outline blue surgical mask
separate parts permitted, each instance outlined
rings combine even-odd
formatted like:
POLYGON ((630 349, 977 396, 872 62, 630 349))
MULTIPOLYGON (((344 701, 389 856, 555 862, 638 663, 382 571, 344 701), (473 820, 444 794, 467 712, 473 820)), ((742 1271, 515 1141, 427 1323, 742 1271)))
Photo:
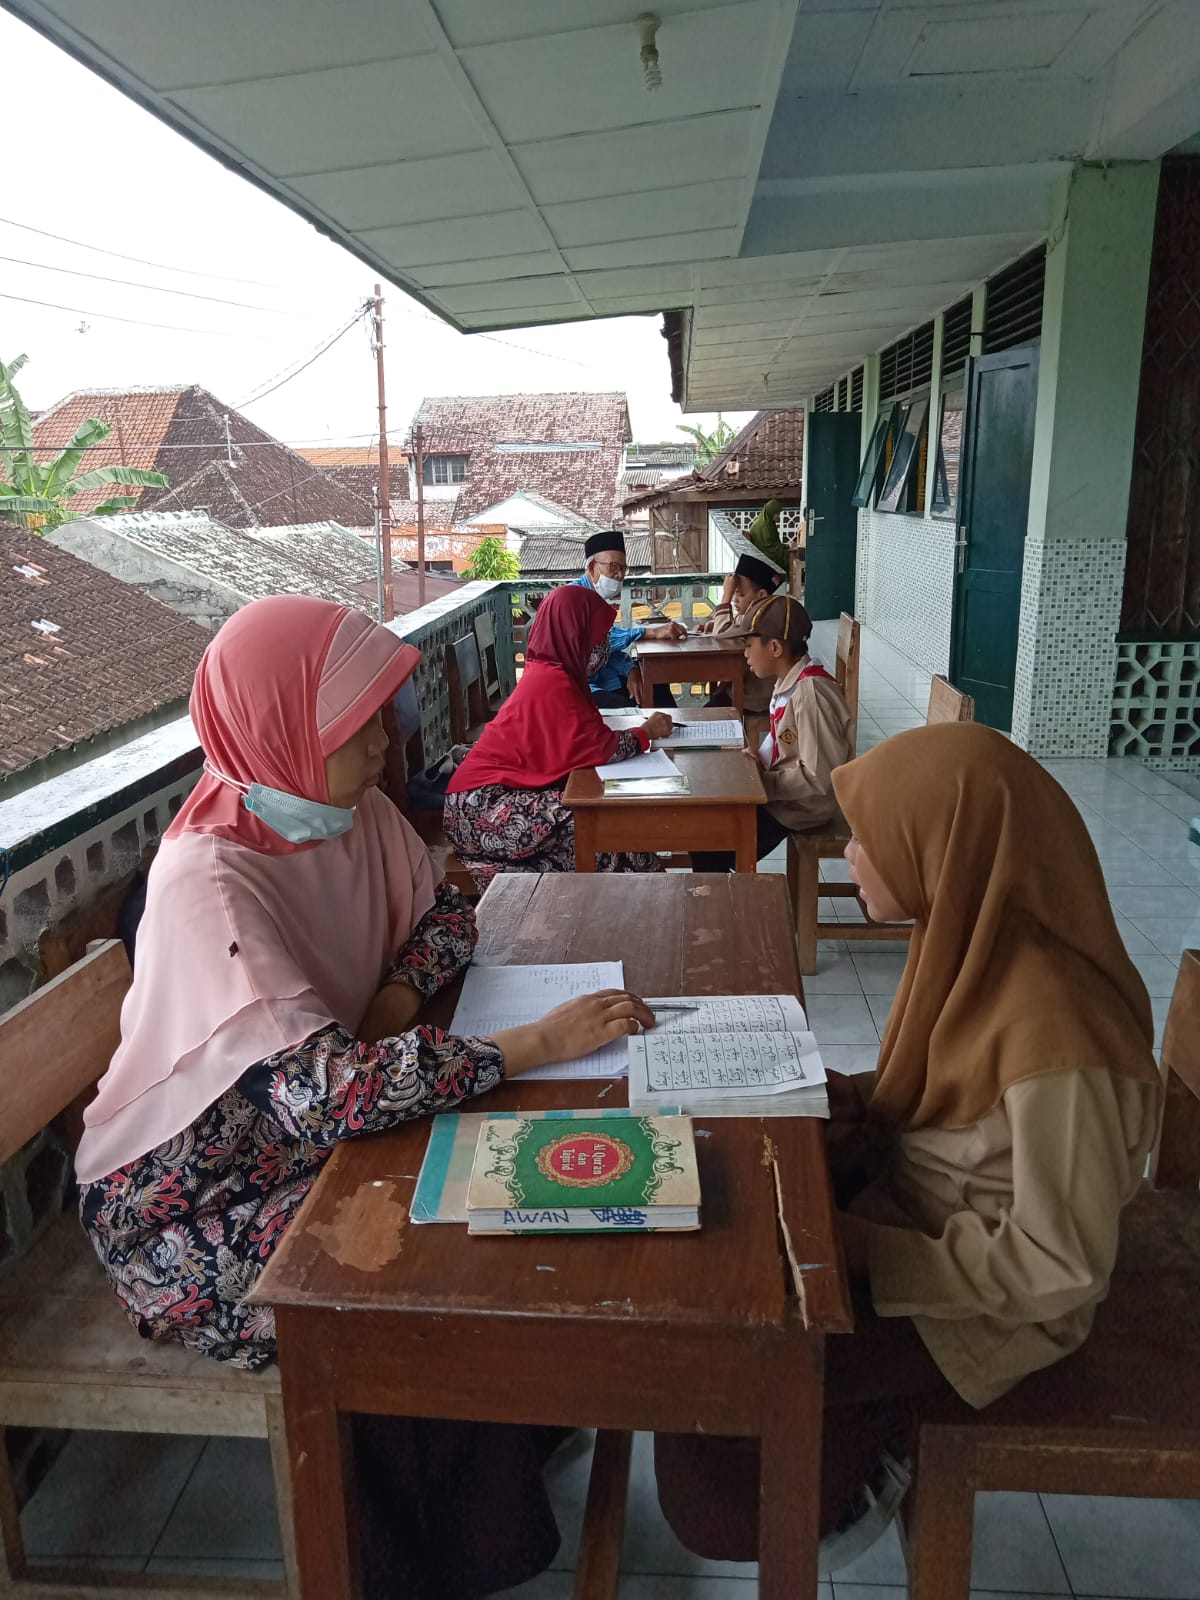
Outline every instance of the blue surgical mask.
POLYGON ((242 792, 244 806, 284 839, 296 844, 333 839, 347 832, 354 826, 355 810, 327 805, 256 783, 246 785, 227 777, 207 763, 204 769, 220 781, 242 792))

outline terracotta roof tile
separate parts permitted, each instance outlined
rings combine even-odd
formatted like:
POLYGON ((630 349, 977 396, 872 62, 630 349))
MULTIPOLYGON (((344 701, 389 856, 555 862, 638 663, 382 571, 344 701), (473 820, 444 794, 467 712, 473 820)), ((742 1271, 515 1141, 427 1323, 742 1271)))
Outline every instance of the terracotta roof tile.
POLYGON ((710 464, 683 476, 625 496, 622 504, 625 510, 663 502, 673 493, 682 491, 717 496, 728 490, 761 491, 767 496, 799 494, 803 481, 804 410, 800 408, 759 411, 710 464))
POLYGON ((5 528, 0 529, 0 776, 18 772, 51 753, 71 747, 185 699, 209 636, 199 627, 138 590, 104 574, 28 530, 5 528))

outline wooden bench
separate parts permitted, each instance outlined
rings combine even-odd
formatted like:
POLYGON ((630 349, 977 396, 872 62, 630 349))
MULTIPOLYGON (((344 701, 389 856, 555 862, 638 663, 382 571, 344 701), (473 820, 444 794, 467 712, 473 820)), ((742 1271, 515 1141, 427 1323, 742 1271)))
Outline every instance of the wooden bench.
POLYGON ((1200 1365, 1196 1351, 1200 1301, 1200 951, 1184 953, 1166 1026, 1162 1056, 1167 1106, 1149 1182, 1126 1210, 1113 1284, 1083 1348, 1060 1363, 1023 1381, 1016 1390, 979 1412, 957 1402, 922 1420, 916 1477, 908 1508, 910 1600, 969 1600, 975 1493, 985 1490, 1130 1497, 1200 1498, 1200 1365))
MULTIPOLYGON (((819 898, 855 897, 858 889, 850 882, 820 882, 820 861, 841 858, 851 833, 840 810, 831 823, 824 828, 788 836, 787 872, 796 918, 799 959, 802 973, 809 976, 817 972, 817 944, 820 939, 860 941, 881 940, 909 942, 910 924, 882 924, 867 918, 861 922, 825 922, 819 917, 819 898)), ((856 747, 858 692, 858 623, 843 614, 839 631, 837 676, 850 707, 852 693, 852 752, 856 747)), ((926 724, 974 721, 974 699, 951 686, 940 674, 932 678, 926 724)))
MULTIPOLYGON (((297 1600, 291 1489, 277 1366, 273 1363, 254 1372, 237 1370, 171 1342, 140 1339, 123 1312, 73 1209, 54 1223, 0 1280, 0 1595, 28 1600, 182 1600, 234 1600, 297 1600), (268 1438, 270 1442, 286 1575, 285 1582, 114 1574, 28 1565, 21 1535, 19 1509, 2 1435, 9 1427, 268 1438)), ((119 1038, 119 1011, 131 977, 121 943, 108 941, 0 1018, 0 1162, 7 1161, 33 1136, 88 1092, 105 1070, 119 1038)))
POLYGON ((487 697, 479 645, 476 634, 472 632, 454 641, 446 648, 445 663, 449 698, 451 740, 453 744, 470 744, 476 740, 493 714, 487 697))
POLYGON ((414 808, 410 802, 408 788, 410 780, 426 766, 421 725, 418 714, 415 722, 402 727, 398 721, 395 703, 383 707, 383 722, 389 741, 381 787, 417 832, 430 855, 436 880, 444 879, 472 898, 478 893, 472 876, 459 860, 444 831, 441 810, 425 810, 414 808))

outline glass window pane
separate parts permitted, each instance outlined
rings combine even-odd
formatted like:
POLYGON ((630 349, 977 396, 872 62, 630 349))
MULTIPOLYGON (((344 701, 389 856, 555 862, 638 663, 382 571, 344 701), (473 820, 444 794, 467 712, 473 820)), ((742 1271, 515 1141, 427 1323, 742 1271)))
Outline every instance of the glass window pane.
POLYGON ((936 516, 956 516, 965 402, 965 390, 955 389, 946 391, 942 398, 935 477, 934 497, 932 511, 936 516))
POLYGON ((918 442, 929 407, 929 397, 925 396, 909 402, 903 424, 896 440, 894 451, 883 489, 877 502, 877 510, 894 512, 899 509, 909 475, 918 456, 918 442))
POLYGON ((857 484, 851 502, 853 506, 860 508, 867 506, 874 491, 885 442, 892 419, 898 409, 895 405, 887 405, 881 411, 864 455, 857 484))

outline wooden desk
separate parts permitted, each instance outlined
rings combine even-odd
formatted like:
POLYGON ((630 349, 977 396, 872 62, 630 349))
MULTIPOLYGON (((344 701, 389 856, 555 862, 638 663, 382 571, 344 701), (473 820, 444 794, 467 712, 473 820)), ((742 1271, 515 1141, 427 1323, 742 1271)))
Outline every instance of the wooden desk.
MULTIPOLYGON (((462 1226, 410 1226, 407 1212, 429 1131, 423 1122, 337 1147, 265 1271, 252 1298, 275 1305, 303 1600, 355 1600, 348 1530, 356 1499, 345 1417, 349 1412, 760 1436, 762 1471, 759 1595, 765 1600, 809 1600, 816 1595, 824 1336, 853 1325, 838 1250, 820 1122, 808 1119, 696 1119, 704 1224, 696 1234, 471 1239, 462 1226)), ((627 983, 648 993, 802 992, 785 883, 778 877, 502 875, 479 903, 480 958, 492 963, 623 959, 627 983)), ((524 1083, 519 1078, 480 1100, 480 1108, 621 1105, 626 1088, 587 1080, 524 1083)), ((434 1010, 448 1018, 454 1001, 446 996, 434 1010)))
POLYGON ((689 778, 691 793, 633 797, 607 795, 594 768, 578 769, 570 775, 563 792, 563 804, 574 813, 576 873, 594 873, 596 853, 628 851, 734 851, 738 873, 755 873, 757 864, 757 808, 767 801, 759 767, 738 750, 687 751, 679 749, 669 752, 678 769, 689 778))
POLYGON ((641 706, 652 709, 652 688, 658 684, 701 682, 730 682, 735 713, 741 718, 744 710, 744 643, 723 640, 721 635, 695 635, 679 642, 641 640, 636 647, 642 686, 641 706))

